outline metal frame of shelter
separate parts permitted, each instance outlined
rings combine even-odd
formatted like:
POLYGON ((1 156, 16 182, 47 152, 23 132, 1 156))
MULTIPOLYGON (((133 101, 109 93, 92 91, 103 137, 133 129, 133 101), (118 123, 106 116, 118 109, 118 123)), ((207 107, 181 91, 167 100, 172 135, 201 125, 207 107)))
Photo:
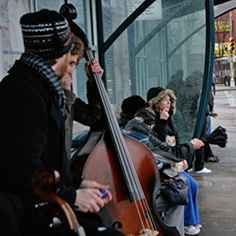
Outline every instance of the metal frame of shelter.
MULTIPOLYGON (((210 91, 211 85, 211 79, 213 71, 214 55, 214 40, 215 36, 214 27, 214 4, 213 0, 205 0, 206 20, 206 40, 205 59, 204 78, 201 98, 199 110, 197 117, 197 121, 193 137, 199 137, 204 123, 210 91)), ((111 35, 105 42, 103 39, 103 33, 102 10, 102 5, 101 0, 96 1, 97 19, 98 44, 99 54, 99 59, 102 66, 105 67, 104 59, 104 55, 106 51, 112 44, 133 21, 152 4, 156 0, 146 0, 122 23, 120 25, 111 35)), ((140 48, 144 46, 152 36, 150 33, 142 42, 139 46, 140 48)), ((165 19, 165 21, 154 30, 156 31, 160 30, 164 25, 168 23, 170 19, 165 19)), ((202 28, 200 27, 195 33, 202 28)), ((175 17, 174 13, 171 17, 175 17)))

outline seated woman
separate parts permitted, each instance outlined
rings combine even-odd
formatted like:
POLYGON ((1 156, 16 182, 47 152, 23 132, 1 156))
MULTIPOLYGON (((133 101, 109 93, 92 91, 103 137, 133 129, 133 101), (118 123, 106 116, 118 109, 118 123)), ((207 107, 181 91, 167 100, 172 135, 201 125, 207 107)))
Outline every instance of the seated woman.
MULTIPOLYGON (((159 154, 166 158, 161 160, 163 163, 166 159, 166 163, 179 163, 179 162, 183 161, 183 166, 181 174, 185 176, 188 180, 189 194, 189 204, 184 206, 184 216, 185 232, 186 234, 195 235, 199 234, 201 226, 200 224, 198 210, 198 204, 197 200, 198 186, 197 182, 188 174, 183 170, 188 167, 186 160, 193 151, 198 149, 204 145, 202 141, 198 139, 193 139, 188 143, 183 144, 179 144, 175 146, 171 146, 164 142, 160 141, 160 140, 157 134, 153 129, 156 120, 155 113, 150 110, 146 108, 137 112, 134 119, 130 120, 125 127, 125 129, 130 129, 144 134, 149 137, 149 141, 147 145, 153 153, 159 154)), ((169 164, 165 164, 164 168, 170 167, 169 164)))
MULTIPOLYGON (((173 116, 176 112, 176 97, 173 90, 167 89, 160 87, 149 88, 147 95, 147 99, 150 105, 151 110, 155 113, 156 117, 155 125, 154 129, 158 136, 161 141, 169 143, 171 145, 175 145, 179 143, 179 138, 178 129, 176 123, 176 121, 173 116)), ((194 164, 195 174, 210 174, 211 170, 205 167, 204 162, 204 153, 201 155, 196 155, 196 159, 194 164)), ((202 152, 204 148, 200 148, 196 153, 202 152)), ((193 107, 189 111, 193 111, 193 107)), ((183 118, 187 115, 185 110, 185 115, 183 118)), ((201 134, 201 139, 203 137, 201 134)), ((194 118, 192 117, 190 120, 194 118)))

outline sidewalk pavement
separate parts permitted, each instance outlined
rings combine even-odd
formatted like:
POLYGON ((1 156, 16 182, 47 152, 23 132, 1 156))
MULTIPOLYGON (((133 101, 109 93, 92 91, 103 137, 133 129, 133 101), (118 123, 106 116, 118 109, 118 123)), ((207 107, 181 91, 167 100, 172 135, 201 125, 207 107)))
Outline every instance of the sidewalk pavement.
POLYGON ((216 91, 227 91, 236 90, 236 86, 226 86, 223 84, 216 84, 216 91))
POLYGON ((225 148, 221 148, 216 145, 211 145, 214 154, 219 156, 220 161, 217 163, 205 163, 206 167, 212 170, 212 174, 201 174, 190 173, 199 184, 198 201, 200 220, 200 224, 202 224, 203 228, 199 236, 236 236, 236 160, 235 156, 236 144, 236 106, 232 106, 225 92, 231 90, 232 99, 236 97, 236 87, 231 87, 217 84, 216 88, 217 90, 214 97, 215 109, 214 109, 218 116, 212 119, 212 129, 213 129, 220 125, 225 128, 226 128, 228 136, 228 142, 225 148))

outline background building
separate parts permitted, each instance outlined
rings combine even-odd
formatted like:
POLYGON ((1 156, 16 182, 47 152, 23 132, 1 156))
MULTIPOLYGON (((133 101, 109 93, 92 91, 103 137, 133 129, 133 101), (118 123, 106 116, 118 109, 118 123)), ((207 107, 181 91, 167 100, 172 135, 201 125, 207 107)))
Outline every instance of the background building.
MULTIPOLYGON (((217 79, 216 80, 217 83, 225 83, 225 85, 230 85, 229 80, 227 81, 225 80, 226 76, 230 77, 231 73, 230 59, 231 51, 230 43, 229 39, 232 38, 235 42, 236 38, 236 10, 232 10, 232 11, 226 13, 220 16, 215 19, 215 52, 214 71, 217 79)), ((234 57, 233 63, 233 67, 234 69, 236 65, 235 62, 235 56, 234 57)), ((235 49, 234 48, 233 53, 235 55, 235 49)), ((234 74, 235 76, 235 72, 234 70, 234 74)))

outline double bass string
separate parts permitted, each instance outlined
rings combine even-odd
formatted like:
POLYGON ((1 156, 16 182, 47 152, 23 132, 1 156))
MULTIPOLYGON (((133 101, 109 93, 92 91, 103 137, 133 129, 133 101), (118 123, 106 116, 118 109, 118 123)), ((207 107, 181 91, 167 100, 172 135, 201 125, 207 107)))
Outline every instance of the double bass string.
POLYGON ((108 126, 112 134, 113 139, 116 144, 116 149, 119 159, 121 167, 126 177, 125 179, 128 185, 128 188, 131 199, 135 204, 141 222, 143 226, 143 230, 145 231, 144 223, 141 216, 141 213, 138 206, 139 200, 143 199, 144 205, 140 202, 140 207, 143 215, 146 216, 147 211, 153 225, 151 225, 145 217, 146 224, 149 229, 154 229, 156 230, 153 218, 149 208, 141 186, 138 179, 137 174, 135 170, 131 159, 119 127, 118 126, 114 113, 109 102, 109 99, 106 92, 102 81, 99 75, 95 73, 95 81, 99 90, 101 99, 106 113, 107 117, 108 126), (146 209, 145 211, 144 206, 146 209))

